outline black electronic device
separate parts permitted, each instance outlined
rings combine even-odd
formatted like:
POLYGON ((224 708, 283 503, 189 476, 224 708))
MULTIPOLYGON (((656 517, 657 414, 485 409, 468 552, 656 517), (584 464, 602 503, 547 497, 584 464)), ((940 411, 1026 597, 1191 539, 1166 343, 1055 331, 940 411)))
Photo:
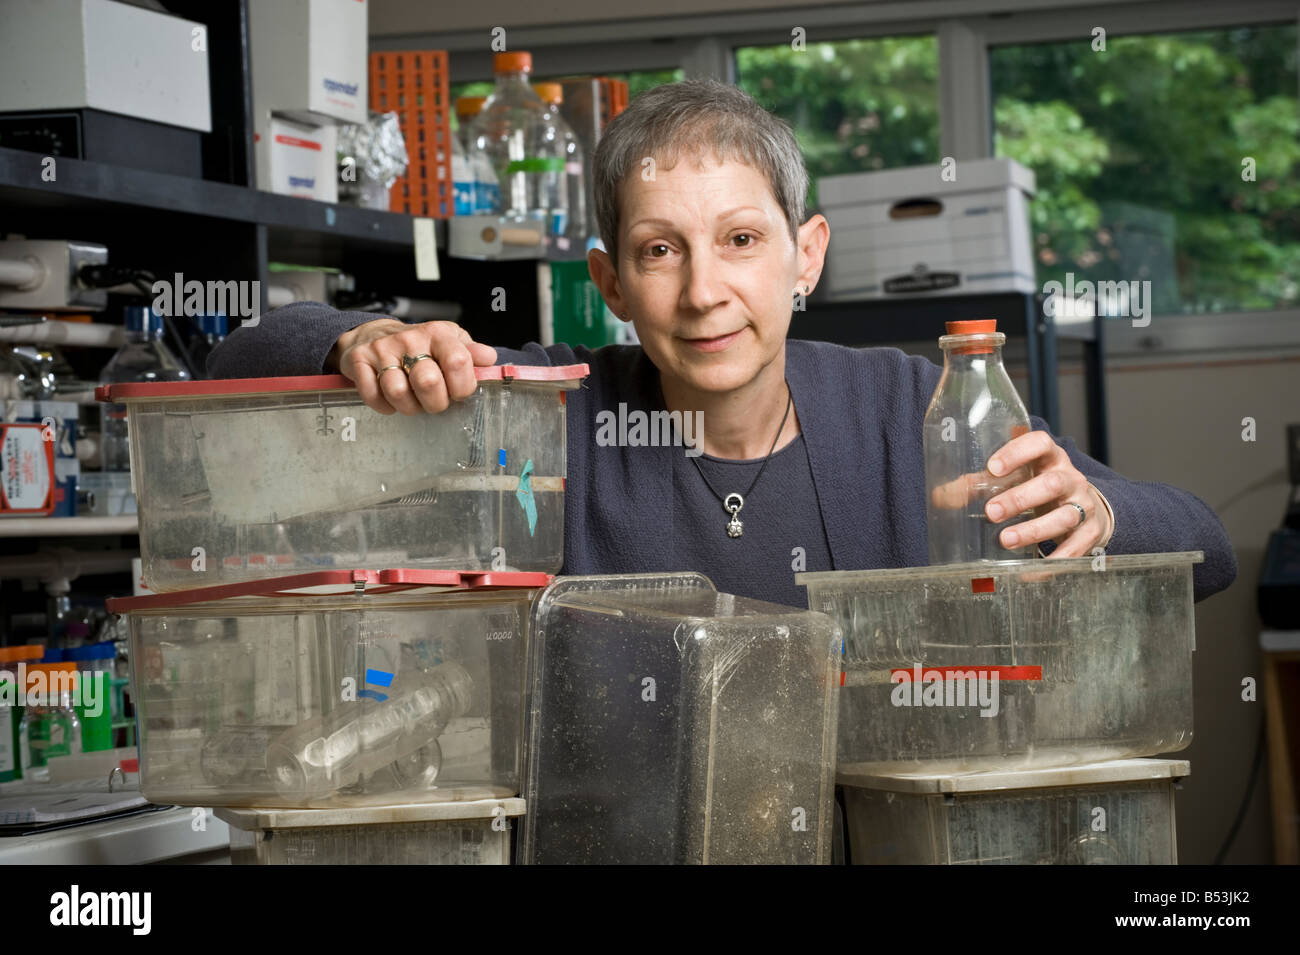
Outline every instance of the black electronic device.
POLYGON ((197 131, 92 109, 0 113, 0 147, 36 152, 46 156, 75 158, 194 178, 202 178, 202 134, 197 131))

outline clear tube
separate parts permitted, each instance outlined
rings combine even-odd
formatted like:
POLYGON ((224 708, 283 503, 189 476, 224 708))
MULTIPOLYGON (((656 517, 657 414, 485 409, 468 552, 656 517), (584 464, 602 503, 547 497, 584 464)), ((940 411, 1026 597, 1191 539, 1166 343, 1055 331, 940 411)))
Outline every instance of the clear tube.
MULTIPOLYGON (((419 776, 408 764, 408 757, 424 749, 430 754, 449 721, 467 712, 473 692, 472 677, 459 663, 444 663, 398 686, 398 693, 381 702, 366 699, 344 703, 329 713, 287 730, 271 743, 267 752, 267 764, 273 784, 281 795, 321 796, 343 789, 398 762, 406 775, 419 776)), ((421 784, 430 781, 424 773, 421 784)))

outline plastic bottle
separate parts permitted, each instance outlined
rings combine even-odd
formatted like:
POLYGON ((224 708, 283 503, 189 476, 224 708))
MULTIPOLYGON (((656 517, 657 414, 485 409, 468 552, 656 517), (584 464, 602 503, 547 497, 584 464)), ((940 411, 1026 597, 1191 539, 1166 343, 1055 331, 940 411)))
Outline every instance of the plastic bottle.
POLYGON ((475 185, 472 166, 460 137, 451 136, 452 158, 453 202, 454 214, 458 216, 473 215, 475 210, 475 185))
POLYGON ((75 684, 77 668, 75 663, 41 663, 26 667, 29 677, 28 698, 19 729, 23 778, 32 781, 49 781, 49 760, 60 756, 82 753, 81 726, 73 704, 72 688, 75 684), (42 673, 43 677, 32 679, 36 673, 42 673))
POLYGON ((998 535, 1008 524, 1019 523, 1031 514, 1013 515, 998 525, 987 519, 983 506, 992 497, 1029 478, 1025 468, 995 478, 986 468, 989 458, 1010 440, 1030 430, 1030 419, 1002 364, 1001 347, 1005 341, 993 320, 947 322, 948 334, 938 339, 945 356, 943 373, 924 420, 923 437, 926 479, 928 544, 931 565, 979 561, 1015 560, 1035 557, 1035 547, 1003 548, 998 535))
MULTIPOLYGON (((474 687, 469 673, 458 663, 444 663, 428 671, 398 679, 393 696, 377 702, 366 699, 343 703, 330 712, 297 725, 272 742, 267 750, 267 766, 274 784, 281 796, 306 797, 324 796, 345 788, 421 750, 441 757, 435 743, 450 720, 467 712, 474 687)), ((415 768, 403 764, 404 775, 415 777, 415 768)))
POLYGON ((474 184, 473 214, 490 214, 500 209, 500 189, 493 165, 486 152, 479 148, 470 130, 474 120, 481 112, 487 97, 459 97, 456 102, 456 110, 460 127, 459 132, 470 168, 469 172, 474 184))
MULTIPOLYGON (((128 307, 123 310, 127 340, 108 362, 100 376, 99 383, 174 381, 187 380, 191 377, 162 342, 163 319, 147 307, 128 307)), ((130 448, 126 405, 102 403, 101 410, 102 469, 106 471, 130 472, 130 448)))
POLYGON ((500 202, 492 211, 512 219, 537 219, 545 225, 554 213, 550 205, 563 195, 564 147, 548 117, 546 106, 527 84, 532 57, 526 52, 497 53, 493 62, 497 85, 470 129, 476 149, 483 151, 491 162, 500 190, 500 202))
POLYGON ((558 83, 534 83, 534 90, 547 105, 550 121, 564 147, 565 161, 564 180, 566 220, 563 228, 554 229, 560 251, 575 251, 585 255, 587 240, 591 232, 588 220, 584 154, 579 140, 559 111, 563 100, 563 86, 558 83))
POLYGON ((39 645, 24 645, 12 647, 0 647, 0 783, 14 781, 22 778, 22 769, 20 732, 26 697, 19 678, 19 665, 28 666, 40 662, 45 648, 39 645))

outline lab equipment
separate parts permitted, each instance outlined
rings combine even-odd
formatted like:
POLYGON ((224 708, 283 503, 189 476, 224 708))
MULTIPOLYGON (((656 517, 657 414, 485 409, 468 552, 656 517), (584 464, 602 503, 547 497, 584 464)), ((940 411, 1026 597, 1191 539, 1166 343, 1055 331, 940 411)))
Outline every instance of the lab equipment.
POLYGON ((1054 769, 998 771, 952 775, 928 774, 844 777, 847 835, 853 864, 1172 865, 1178 863, 1173 791, 1191 769, 1185 760, 1125 759, 1054 769))
POLYGON ((837 774, 928 773, 1056 766, 1178 751, 1192 738, 1192 654, 1195 650, 1192 569, 1204 556, 1198 552, 948 565, 936 567, 796 574, 796 583, 808 587, 809 607, 834 617, 845 633, 837 756, 837 774))
POLYGON ((585 257, 588 236, 584 155, 579 140, 562 115, 560 108, 563 101, 563 86, 559 83, 552 82, 534 84, 533 89, 547 106, 546 117, 551 129, 548 133, 562 145, 564 156, 563 176, 558 180, 547 180, 548 189, 563 191, 563 196, 553 195, 547 197, 545 204, 552 210, 550 219, 554 248, 561 256, 570 255, 585 257))
POLYGON ((439 415, 385 416, 366 408, 352 384, 341 376, 108 386, 96 392, 101 399, 122 403, 131 417, 132 462, 140 501, 140 540, 145 583, 160 592, 336 567, 380 569, 394 567, 558 571, 563 558, 563 503, 566 468, 564 392, 577 387, 588 366, 563 367, 499 366, 474 370, 481 384, 476 392, 439 415))
POLYGON ((537 598, 532 617, 525 828, 522 837, 523 863, 826 863, 830 862, 839 630, 826 616, 720 593, 700 574, 648 574, 559 578, 537 598))
POLYGON ((0 647, 0 782, 11 782, 22 778, 22 749, 20 741, 20 729, 24 709, 25 693, 19 678, 19 665, 28 666, 41 661, 44 649, 41 645, 24 645, 9 647, 0 647))
POLYGON ((983 508, 991 498, 1031 477, 1026 467, 996 477, 988 469, 989 459, 1006 443, 1030 430, 1030 419, 1003 366, 1000 352, 1006 336, 996 332, 995 320, 947 322, 948 334, 938 339, 945 356, 943 373, 926 413, 922 430, 926 476, 927 530, 930 565, 1033 558, 1037 552, 1033 545, 1005 548, 998 538, 1004 528, 1034 516, 1029 512, 1013 515, 997 525, 989 520, 983 508))

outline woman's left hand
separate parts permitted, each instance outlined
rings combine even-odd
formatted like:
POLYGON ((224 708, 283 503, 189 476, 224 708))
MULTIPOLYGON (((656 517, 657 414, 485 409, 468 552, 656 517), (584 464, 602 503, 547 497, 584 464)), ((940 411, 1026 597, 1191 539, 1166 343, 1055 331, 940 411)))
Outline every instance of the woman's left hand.
POLYGON ((1098 492, 1074 466, 1065 451, 1045 431, 1030 431, 1009 441, 990 458, 987 467, 993 475, 1001 477, 1027 465, 1033 477, 994 496, 986 504, 985 513, 992 522, 999 523, 1012 516, 1032 510, 1040 516, 1006 528, 1000 534, 1001 545, 1009 549, 1054 540, 1058 542, 1050 557, 1057 558, 1087 556, 1100 542, 1108 541, 1113 528, 1109 513, 1098 492))

